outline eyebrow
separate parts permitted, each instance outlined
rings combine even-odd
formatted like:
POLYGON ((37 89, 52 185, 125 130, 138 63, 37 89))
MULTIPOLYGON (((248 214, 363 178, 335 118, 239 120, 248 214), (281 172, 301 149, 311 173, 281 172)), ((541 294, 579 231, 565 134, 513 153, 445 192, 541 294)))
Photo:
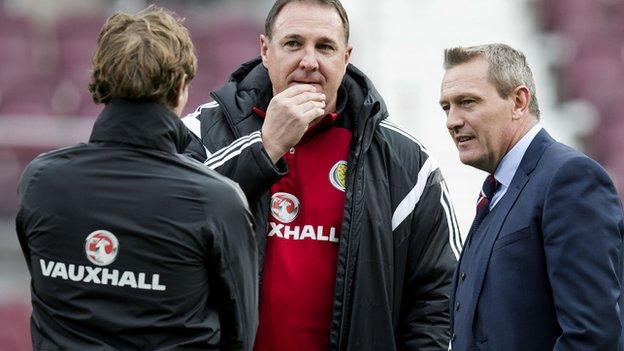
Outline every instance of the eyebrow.
POLYGON ((467 93, 463 93, 458 95, 453 96, 448 99, 441 99, 439 102, 440 105, 446 104, 450 104, 451 102, 456 101, 454 102, 460 101, 466 98, 472 99, 476 101, 481 101, 484 99, 480 96, 478 96, 467 93))
MULTIPOLYGON (((304 37, 298 34, 288 34, 281 39, 283 40, 287 40, 291 39, 298 40, 304 40, 304 37)), ((324 43, 337 44, 336 40, 333 39, 325 36, 318 38, 318 42, 324 43)))

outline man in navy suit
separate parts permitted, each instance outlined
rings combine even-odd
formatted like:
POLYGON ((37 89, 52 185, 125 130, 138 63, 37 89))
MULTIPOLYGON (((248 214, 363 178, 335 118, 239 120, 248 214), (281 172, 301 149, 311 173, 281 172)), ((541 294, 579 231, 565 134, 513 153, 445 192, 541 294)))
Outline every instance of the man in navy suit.
POLYGON ((451 301, 452 348, 456 351, 472 350, 519 351, 563 350, 624 350, 623 321, 623 245, 624 226, 622 206, 612 182, 603 168, 587 156, 554 140, 540 125, 540 115, 531 71, 523 54, 506 45, 492 44, 466 48, 452 48, 445 51, 445 75, 442 82, 440 103, 447 116, 446 125, 458 149, 461 162, 489 173, 479 198, 477 215, 468 235, 453 282, 451 301))

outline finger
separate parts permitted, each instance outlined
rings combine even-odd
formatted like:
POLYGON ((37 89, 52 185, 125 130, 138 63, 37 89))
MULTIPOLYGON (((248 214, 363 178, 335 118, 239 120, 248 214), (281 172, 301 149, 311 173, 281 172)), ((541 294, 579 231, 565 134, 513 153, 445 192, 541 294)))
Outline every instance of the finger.
POLYGON ((297 84, 290 87, 289 87, 280 93, 275 96, 280 96, 288 98, 298 95, 305 92, 316 92, 316 88, 313 85, 309 84, 297 84))
POLYGON ((289 102, 295 105, 299 105, 312 101, 321 102, 325 102, 326 97, 325 94, 321 93, 309 92, 304 92, 302 93, 294 96, 288 99, 291 101, 289 102))
POLYGON ((304 113, 312 109, 319 108, 325 110, 323 109, 327 106, 326 105, 324 101, 308 101, 296 107, 297 109, 300 113, 304 113))
POLYGON ((309 123, 315 119, 325 115, 325 113, 324 104, 321 104, 317 102, 310 102, 301 106, 305 106, 304 112, 302 115, 302 120, 306 123, 310 124, 309 123))

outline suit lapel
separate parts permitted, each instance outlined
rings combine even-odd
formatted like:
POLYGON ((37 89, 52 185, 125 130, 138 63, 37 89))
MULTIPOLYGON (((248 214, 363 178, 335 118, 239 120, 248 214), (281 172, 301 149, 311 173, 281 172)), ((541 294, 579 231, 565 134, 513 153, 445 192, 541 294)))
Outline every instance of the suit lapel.
MULTIPOLYGON (((554 140, 543 128, 533 140, 526 151, 510 185, 505 194, 490 214, 492 217, 477 230, 479 236, 483 236, 483 244, 475 264, 475 288, 474 298, 468 308, 469 320, 471 321, 470 330, 472 330, 474 320, 474 316, 482 289, 485 277, 491 256, 493 247, 505 221, 522 190, 530 179, 530 175, 535 168, 539 160, 548 146, 552 144, 554 140)), ((457 277, 457 272, 452 283, 455 287, 457 277)))

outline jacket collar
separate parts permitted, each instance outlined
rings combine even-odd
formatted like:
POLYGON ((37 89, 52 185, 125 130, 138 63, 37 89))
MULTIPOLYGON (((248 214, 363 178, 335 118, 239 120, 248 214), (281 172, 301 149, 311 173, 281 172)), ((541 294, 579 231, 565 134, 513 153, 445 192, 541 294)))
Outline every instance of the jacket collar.
POLYGON ((547 147, 554 143, 555 141, 546 130, 542 128, 537 134, 529 146, 525 153, 519 166, 519 169, 522 169, 525 174, 528 175, 534 170, 539 160, 542 156, 547 147))
POLYGON ((95 122, 89 142, 113 142, 126 144, 144 148, 154 149, 172 153, 182 153, 190 142, 187 129, 176 114, 160 104, 152 102, 140 102, 118 99, 112 99, 106 106, 95 122))

